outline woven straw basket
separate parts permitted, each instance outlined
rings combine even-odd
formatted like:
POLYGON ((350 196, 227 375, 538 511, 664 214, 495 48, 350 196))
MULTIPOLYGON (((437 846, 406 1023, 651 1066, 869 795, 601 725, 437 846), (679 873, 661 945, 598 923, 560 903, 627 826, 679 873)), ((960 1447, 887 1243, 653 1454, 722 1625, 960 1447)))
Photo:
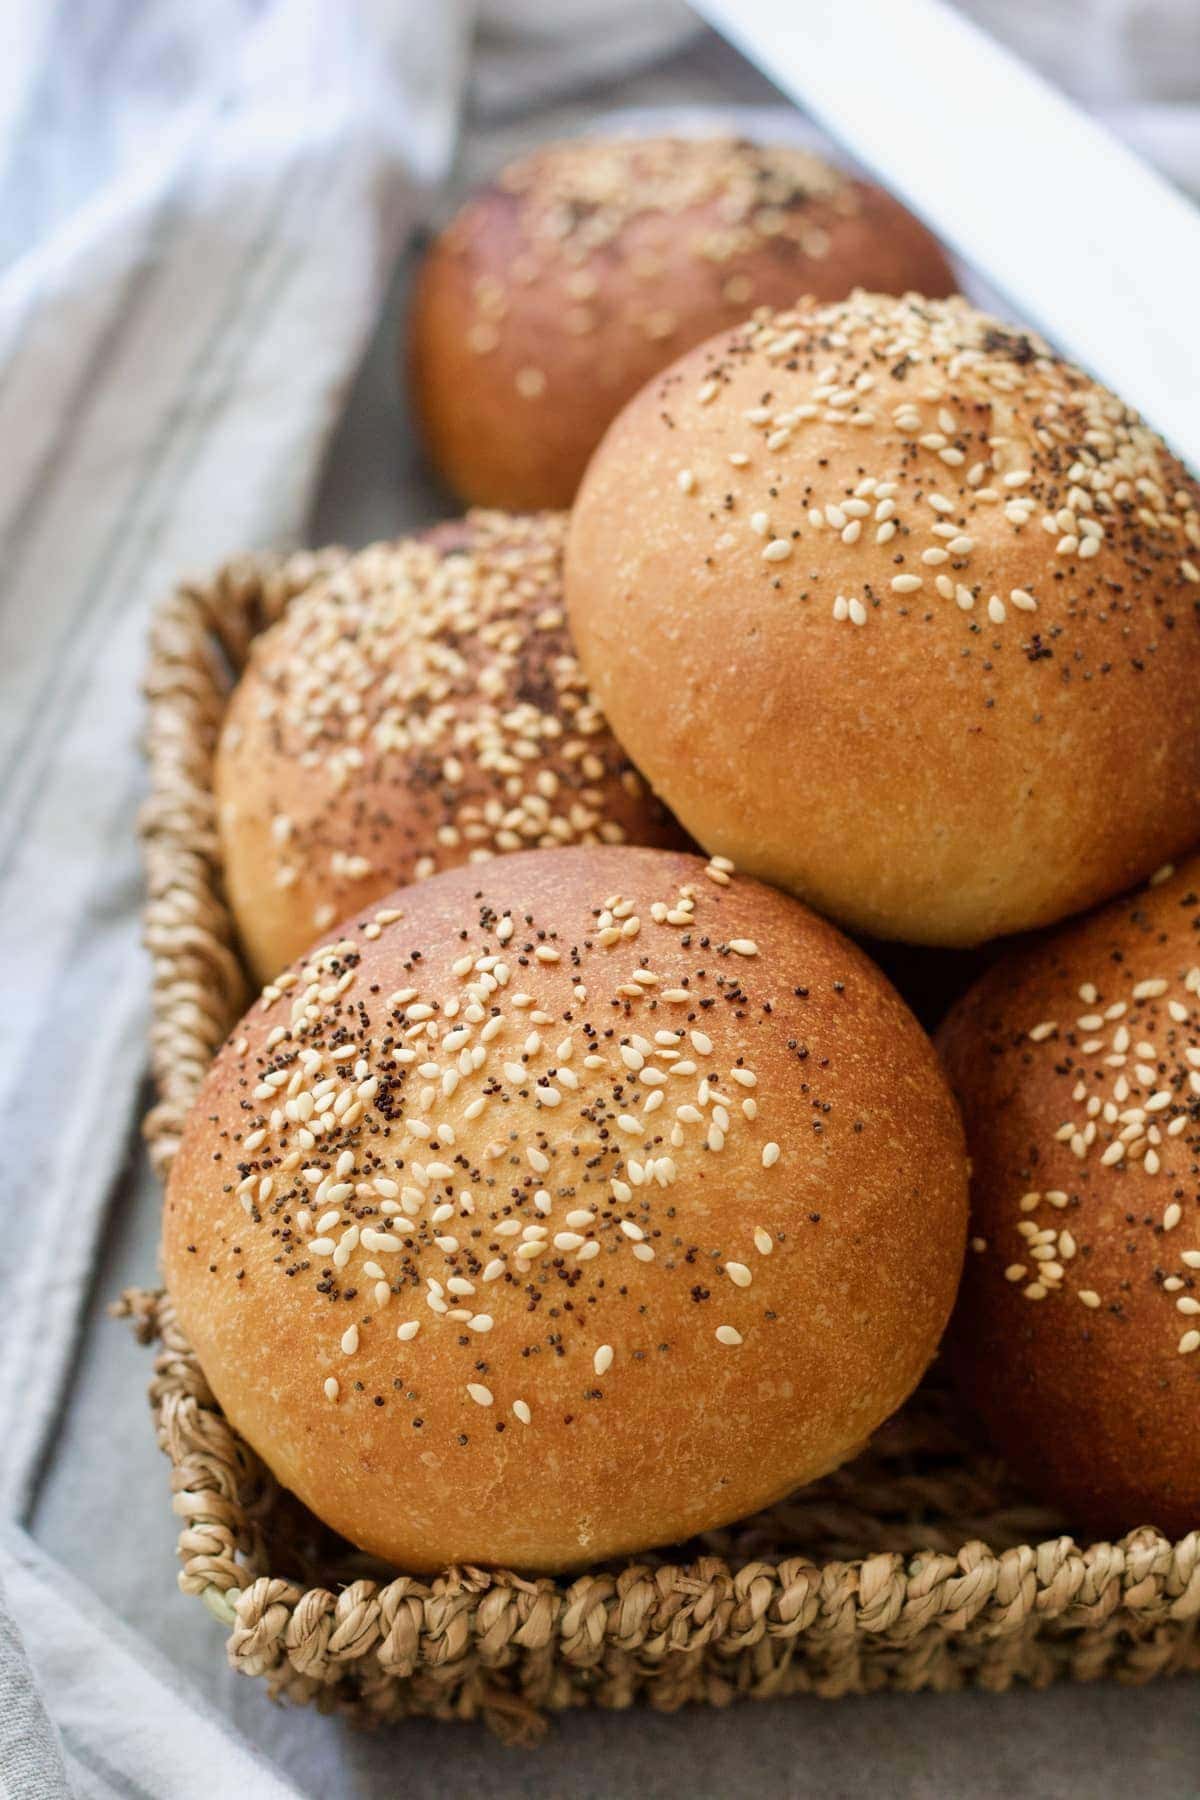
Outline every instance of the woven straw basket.
MULTIPOLYGON (((144 1338, 162 1341, 150 1393, 160 1444, 170 1460, 183 1585, 229 1627, 228 1653, 235 1668, 267 1678, 273 1693, 377 1722, 419 1712, 448 1718, 482 1715, 505 1737, 533 1737, 549 1712, 582 1703, 618 1707, 643 1697, 659 1708, 808 1691, 832 1697, 884 1688, 911 1690, 1117 1676, 1133 1682, 1200 1666, 1200 1532, 1173 1544, 1149 1528, 1084 1548, 1059 1532, 1062 1521, 1028 1502, 994 1458, 964 1444, 936 1380, 929 1381, 856 1462, 766 1513, 676 1550, 558 1580, 460 1566, 421 1580, 376 1565, 326 1529, 282 1488, 225 1420, 164 1296, 132 1292, 121 1304, 144 1338)), ((153 959, 153 1059, 159 1099, 145 1127, 158 1171, 167 1173, 185 1114, 211 1058, 250 998, 222 891, 211 784, 213 750, 229 688, 253 638, 317 573, 337 566, 345 551, 238 559, 204 583, 179 587, 155 618, 148 675, 152 785, 142 824, 148 881, 145 936, 153 959)))

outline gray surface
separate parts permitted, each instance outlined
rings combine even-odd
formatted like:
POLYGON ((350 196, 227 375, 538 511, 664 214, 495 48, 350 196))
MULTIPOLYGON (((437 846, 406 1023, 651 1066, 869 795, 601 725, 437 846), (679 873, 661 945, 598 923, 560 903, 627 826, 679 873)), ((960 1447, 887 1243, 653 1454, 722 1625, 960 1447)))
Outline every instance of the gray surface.
MULTIPOLYGON (((143 1396, 150 1354, 106 1314, 107 1303, 126 1285, 155 1284, 158 1189, 136 1144, 97 1276, 76 1379, 32 1521, 34 1536, 176 1666, 306 1794, 384 1795, 400 1787, 415 1800, 453 1790, 478 1796, 691 1796, 774 1795, 921 1800, 955 1796, 1115 1799, 1134 1788, 1163 1800, 1194 1800, 1200 1793, 1200 1684, 1191 1679, 1160 1683, 1146 1690, 1065 1685, 1043 1694, 886 1695, 837 1703, 805 1698, 664 1717, 642 1709, 620 1715, 581 1713, 560 1720, 537 1752, 501 1751, 483 1726, 442 1726, 418 1720, 370 1737, 308 1710, 283 1712, 268 1701, 263 1687, 226 1669, 220 1626, 173 1586, 177 1524, 169 1508, 166 1465, 155 1448, 143 1396), (92 1470, 85 1503, 71 1471, 92 1470)), ((404 283, 397 279, 391 307, 349 405, 317 507, 313 541, 365 541, 452 509, 426 478, 399 421, 394 368, 395 314, 404 283)))

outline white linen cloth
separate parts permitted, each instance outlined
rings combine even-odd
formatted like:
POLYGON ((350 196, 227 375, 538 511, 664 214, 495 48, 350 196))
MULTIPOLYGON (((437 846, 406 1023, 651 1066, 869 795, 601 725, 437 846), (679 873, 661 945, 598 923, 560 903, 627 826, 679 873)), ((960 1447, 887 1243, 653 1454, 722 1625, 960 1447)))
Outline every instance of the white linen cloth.
MULTIPOLYGON (((260 1795, 295 1791, 35 1546, 22 1527, 51 1455, 65 1391, 88 1374, 76 1366, 80 1324, 140 1106, 147 979, 137 937, 138 873, 132 828, 141 786, 138 683, 150 604, 179 576, 244 547, 305 538, 322 460, 407 231, 425 215, 456 150, 464 94, 471 97, 464 161, 477 170, 520 142, 579 124, 614 101, 762 97, 766 90, 699 30, 678 0, 510 0, 480 9, 446 0, 106 0, 7 0, 0 71, 0 1110, 7 1229, 0 1255, 0 1511, 12 1521, 0 1531, 0 1795, 260 1795)), ((1200 192, 1200 21, 1188 0, 1066 0, 1042 10, 975 0, 982 22, 1032 51, 1174 175, 1200 192)), ((371 466, 349 459, 326 485, 321 528, 354 537, 357 489, 379 493, 391 404, 380 403, 371 466)), ((64 1478, 113 1503, 123 1470, 73 1467, 64 1478)), ((132 1394, 122 1427, 149 1435, 140 1395, 132 1394)), ((322 1792, 331 1791, 337 1751, 322 1766, 322 1792)), ((388 530, 407 516, 378 502, 388 530)))

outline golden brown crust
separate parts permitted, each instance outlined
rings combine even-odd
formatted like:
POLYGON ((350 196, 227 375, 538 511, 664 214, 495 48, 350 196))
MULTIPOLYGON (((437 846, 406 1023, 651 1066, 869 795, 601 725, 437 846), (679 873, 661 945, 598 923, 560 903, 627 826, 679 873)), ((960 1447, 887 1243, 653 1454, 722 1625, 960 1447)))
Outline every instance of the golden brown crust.
POLYGON ((583 141, 548 145, 504 170, 494 186, 472 199, 434 244, 420 274, 410 329, 409 360, 414 394, 430 453, 450 486, 470 502, 525 509, 569 505, 593 449, 619 408, 673 358, 764 304, 787 305, 803 293, 838 299, 858 284, 892 292, 952 293, 955 281, 937 242, 899 203, 874 185, 848 178, 805 151, 726 138, 583 141))
POLYGON ((1054 920, 1121 890, 1200 837, 1200 517, 1197 485, 1134 414, 1034 338, 997 324, 960 299, 937 303, 857 294, 844 304, 766 315, 688 355, 626 407, 593 460, 570 522, 566 592, 574 640, 598 698, 629 754, 700 842, 863 932, 922 943, 965 945, 1054 920))
POLYGON ((1194 858, 1171 877, 1001 962, 960 1002, 943 1027, 938 1040, 963 1109, 972 1164, 972 1244, 950 1344, 954 1373, 994 1443, 1035 1488, 1063 1504, 1070 1528, 1116 1535, 1145 1523, 1179 1538, 1200 1524, 1200 859, 1194 858))
POLYGON ((250 663, 227 708, 216 759, 215 786, 226 885, 248 959, 261 980, 277 972, 344 916, 407 881, 510 849, 596 842, 684 845, 687 839, 648 790, 610 734, 583 681, 564 626, 561 573, 564 520, 552 514, 527 519, 476 512, 411 539, 373 546, 291 603, 284 618, 254 642, 250 663))
POLYGON ((954 1298, 965 1229, 965 1166, 958 1118, 929 1041, 869 961, 837 932, 785 896, 673 851, 584 849, 501 858, 398 893, 379 921, 368 913, 319 967, 268 990, 214 1063, 173 1165, 164 1220, 166 1278, 182 1323, 228 1416, 291 1489, 351 1540, 401 1566, 422 1570, 461 1561, 550 1570, 683 1538, 745 1513, 838 1463, 908 1394, 930 1357, 954 1298))

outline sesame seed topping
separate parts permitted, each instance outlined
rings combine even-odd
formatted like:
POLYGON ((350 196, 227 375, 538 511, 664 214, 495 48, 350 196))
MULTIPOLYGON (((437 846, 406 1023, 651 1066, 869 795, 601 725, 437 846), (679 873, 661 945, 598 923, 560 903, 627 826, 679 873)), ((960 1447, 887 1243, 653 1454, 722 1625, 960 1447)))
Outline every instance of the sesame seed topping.
MULTIPOLYGON (((770 957, 736 931, 744 905, 729 859, 712 857, 663 898, 598 895, 573 924, 539 919, 534 906, 492 910, 480 890, 457 931, 453 957, 412 945, 398 916, 379 926, 383 942, 403 965, 409 986, 374 985, 361 931, 314 951, 263 999, 246 1046, 236 1179, 280 1271, 336 1308, 330 1322, 344 1358, 364 1354, 357 1393, 389 1353, 396 1376, 382 1404, 399 1407, 406 1383, 417 1391, 431 1333, 439 1361, 461 1355, 456 1377, 473 1403, 516 1416, 514 1356, 532 1357, 525 1393, 550 1357, 587 1354, 596 1376, 612 1369, 613 1344, 594 1345, 610 1321, 610 1297, 631 1280, 673 1288, 703 1331, 717 1308, 692 1313, 721 1279, 730 1312, 748 1289, 761 1294, 763 1317, 771 1318, 773 1272, 786 1273, 787 1232, 725 1219, 728 1236, 688 1204, 710 1156, 757 1154, 769 1168, 782 1153, 769 1130, 773 1097, 752 1066, 759 1028, 779 1030, 786 1009, 770 957), (604 922, 641 925, 636 958, 626 951, 605 988, 604 922), (749 1229, 754 1255, 786 1259, 769 1265, 743 1261, 749 1229)), ((641 1349, 622 1367, 622 1383, 638 1381, 641 1349)))
POLYGON ((733 1347, 741 1345, 744 1341, 741 1333, 735 1328, 727 1324, 722 1324, 717 1327, 714 1334, 718 1342, 724 1345, 733 1347))
MULTIPOLYGON (((297 763, 305 775, 304 795, 246 850, 327 919, 355 911, 400 882, 509 850, 576 844, 673 841, 674 830, 613 737, 571 650, 561 589, 566 518, 548 514, 530 518, 476 512, 464 522, 465 544, 447 552, 435 538, 374 545, 296 596, 280 621, 256 639, 255 663, 227 711, 225 747, 256 774, 297 763), (382 856, 361 854, 363 811, 390 846, 382 856), (398 795, 419 794, 423 813, 419 840, 398 795), (548 673, 533 689, 526 675, 532 663, 548 673), (351 783, 360 804, 346 804, 351 783)), ((397 908, 381 907, 362 930, 368 942, 396 923, 397 908)), ((424 1007, 429 997, 409 989, 407 1003, 424 1007)), ((279 941, 280 961, 302 946, 279 941)), ((496 936, 506 944, 514 928, 511 920, 496 936)), ((236 837, 225 847, 230 858, 240 854, 236 837)))
MULTIPOLYGON (((1077 1164, 1093 1161, 1111 1174, 1099 1193, 1066 1185, 1016 1195, 1010 1216, 1020 1258, 1003 1265, 1003 1276, 1030 1300, 1051 1302, 1058 1294, 1074 1292, 1083 1308, 1127 1317, 1138 1293, 1168 1296, 1177 1317, 1200 1317, 1193 1271, 1200 1270, 1200 1249, 1170 1250, 1168 1240, 1190 1214, 1200 1105, 1200 1045, 1193 1041, 1200 1027, 1200 969, 1177 969, 1172 976, 1140 974, 1121 955, 1106 969, 1108 992, 1101 981, 1083 981, 1075 988, 1077 999, 1087 1007, 1068 1031, 1047 1020, 1026 1033, 1026 1041, 1041 1043, 1057 1037, 1045 1054, 1062 1086, 1064 1118, 1032 1160, 1052 1178, 1055 1157, 1066 1151, 1077 1164), (1124 1223, 1124 1252, 1132 1257, 1144 1246, 1144 1285, 1137 1284, 1132 1263, 1116 1295, 1107 1298, 1086 1282, 1098 1204, 1108 1206, 1110 1195, 1124 1223), (1145 1182, 1172 1183, 1164 1205, 1149 1205, 1145 1196, 1145 1182), (1045 1208, 1061 1212, 1070 1207, 1070 1222, 1047 1222, 1045 1208)), ((1155 912, 1142 894, 1135 899, 1131 916, 1162 945, 1170 941, 1155 912)), ((1174 896, 1192 918, 1196 894, 1180 883, 1174 896)), ((1175 1341, 1164 1316, 1164 1345, 1175 1341)))

